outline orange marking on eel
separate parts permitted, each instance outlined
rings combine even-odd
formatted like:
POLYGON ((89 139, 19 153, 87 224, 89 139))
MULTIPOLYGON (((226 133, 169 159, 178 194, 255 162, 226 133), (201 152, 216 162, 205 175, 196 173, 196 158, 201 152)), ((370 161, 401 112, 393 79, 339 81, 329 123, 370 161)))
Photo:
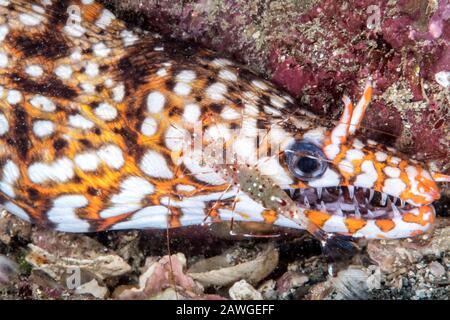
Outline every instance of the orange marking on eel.
POLYGON ((428 204, 429 202, 424 196, 418 195, 411 192, 411 182, 406 172, 406 167, 408 163, 405 161, 401 161, 399 165, 398 166, 401 171, 400 175, 400 179, 406 184, 407 188, 400 194, 400 198, 403 200, 412 200, 414 203, 419 204, 428 204))
POLYGON ((420 167, 416 170, 418 170, 418 175, 416 178, 418 182, 418 188, 423 188, 424 191, 430 194, 431 194, 434 199, 434 200, 438 200, 440 198, 440 194, 438 190, 439 190, 435 182, 436 181, 434 181, 423 176, 422 173, 424 169, 420 167))
POLYGON ((383 170, 386 165, 382 163, 375 160, 373 160, 374 166, 377 172, 378 178, 376 182, 375 181, 375 185, 374 189, 377 191, 382 191, 384 185, 385 177, 383 170))
POLYGON ((367 221, 362 219, 360 219, 348 218, 344 221, 347 227, 348 231, 352 234, 358 231, 364 227, 367 223, 367 221))
POLYGON ((415 223, 420 225, 425 226, 434 222, 434 216, 432 210, 427 206, 423 206, 419 208, 419 215, 415 215, 409 212, 404 214, 403 215, 403 220, 406 222, 411 223, 415 223), (424 220, 424 216, 426 213, 430 213, 429 219, 428 220, 424 220))
POLYGON ((375 223, 379 228, 381 230, 385 232, 389 232, 391 230, 395 227, 395 223, 392 220, 388 219, 378 219, 380 220, 376 220, 375 223))
POLYGON ((341 161, 341 160, 345 158, 346 154, 346 152, 351 148, 348 145, 344 144, 343 144, 340 149, 340 151, 333 161, 333 164, 338 165, 341 161))
POLYGON ((322 228, 325 223, 331 218, 331 215, 327 213, 320 211, 311 210, 307 210, 306 209, 305 214, 308 218, 312 222, 317 226, 321 228, 322 228))
POLYGON ((296 189, 307 189, 308 187, 308 185, 301 181, 300 181, 296 182, 297 183, 291 185, 291 188, 296 189))
POLYGON ((109 228, 117 223, 124 221, 126 221, 131 215, 132 217, 132 213, 125 213, 127 214, 123 214, 116 216, 112 217, 101 220, 98 220, 101 222, 96 228, 97 231, 104 231, 109 229, 109 228))
POLYGON ((430 202, 428 199, 423 196, 417 195, 411 192, 411 191, 407 189, 401 193, 400 198, 404 200, 412 200, 414 203, 419 204, 426 205, 424 204, 429 204, 430 202))

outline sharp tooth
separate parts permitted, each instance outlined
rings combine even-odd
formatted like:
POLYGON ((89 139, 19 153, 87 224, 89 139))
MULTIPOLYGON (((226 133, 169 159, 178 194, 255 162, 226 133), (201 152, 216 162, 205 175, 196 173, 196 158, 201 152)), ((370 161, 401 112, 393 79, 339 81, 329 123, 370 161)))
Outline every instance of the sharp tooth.
POLYGON ((385 207, 386 203, 388 197, 387 194, 382 192, 381 194, 381 198, 380 203, 383 207, 384 205, 385 207))
POLYGON ((369 209, 367 209, 367 215, 368 217, 373 219, 375 216, 373 212, 369 209))
POLYGON ((324 201, 321 201, 321 211, 326 211, 327 209, 325 204, 324 201))
POLYGON ((318 199, 321 199, 322 198, 322 194, 323 188, 321 187, 317 188, 316 190, 318 197, 318 199))
POLYGON ((300 194, 303 195, 305 190, 303 189, 299 189, 300 194))
POLYGON ((394 203, 391 203, 391 208, 394 215, 394 217, 401 217, 401 214, 397 207, 396 207, 394 203))
POLYGON ((396 204, 397 204, 398 198, 397 197, 393 197, 393 203, 396 204))
POLYGON ((289 189, 289 191, 291 198, 294 198, 295 193, 295 189, 289 189))
POLYGON ((373 198, 374 194, 374 190, 373 189, 369 189, 369 200, 367 201, 371 202, 373 198))
POLYGON ((355 216, 357 219, 361 219, 361 213, 358 207, 355 207, 355 216))
POLYGON ((304 198, 304 203, 307 208, 311 208, 310 207, 309 201, 306 195, 304 198))
POLYGON ((339 216, 344 216, 344 214, 341 207, 340 203, 338 201, 338 207, 336 211, 336 214, 339 216))
POLYGON ((405 206, 405 201, 401 199, 400 202, 401 200, 401 208, 404 208, 405 206))
POLYGON ((349 186, 347 187, 348 189, 349 195, 352 200, 354 197, 354 193, 355 187, 353 186, 349 186))
POLYGON ((356 198, 353 198, 353 201, 355 216, 358 220, 359 219, 361 218, 361 213, 359 209, 359 204, 356 198))

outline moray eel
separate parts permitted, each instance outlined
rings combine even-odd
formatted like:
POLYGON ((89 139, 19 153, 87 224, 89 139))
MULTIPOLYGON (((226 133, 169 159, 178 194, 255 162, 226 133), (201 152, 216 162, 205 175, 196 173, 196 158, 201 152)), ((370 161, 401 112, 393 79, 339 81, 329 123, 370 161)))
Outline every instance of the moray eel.
POLYGON ((38 1, 0 0, 0 204, 7 211, 27 221, 64 232, 89 232, 109 230, 176 227, 233 220, 259 222, 306 230, 323 240, 333 234, 371 238, 394 238, 409 237, 425 232, 432 226, 435 216, 432 202, 440 197, 436 181, 450 181, 448 176, 431 172, 423 165, 382 144, 359 137, 357 130, 371 97, 372 85, 367 82, 359 102, 354 106, 348 97, 343 97, 344 111, 339 122, 326 121, 298 107, 294 99, 244 67, 207 50, 168 40, 147 31, 129 28, 106 8, 92 0, 66 1, 44 0, 38 1))

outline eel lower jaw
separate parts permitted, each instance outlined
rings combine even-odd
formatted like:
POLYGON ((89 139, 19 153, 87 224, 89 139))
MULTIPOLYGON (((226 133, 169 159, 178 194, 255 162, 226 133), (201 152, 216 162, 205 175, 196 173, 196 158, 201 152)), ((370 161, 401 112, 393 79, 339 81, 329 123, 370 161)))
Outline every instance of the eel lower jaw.
POLYGON ((297 204, 300 208, 325 212, 332 215, 336 215, 351 218, 368 220, 385 219, 393 219, 399 217, 417 207, 400 199, 372 189, 353 187, 328 187, 326 188, 290 189, 283 189, 297 204))

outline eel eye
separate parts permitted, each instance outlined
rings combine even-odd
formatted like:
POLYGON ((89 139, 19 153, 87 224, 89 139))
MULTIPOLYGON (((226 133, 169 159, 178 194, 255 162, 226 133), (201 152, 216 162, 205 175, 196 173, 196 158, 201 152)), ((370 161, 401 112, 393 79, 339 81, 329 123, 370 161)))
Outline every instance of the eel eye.
POLYGON ((285 150, 286 160, 289 169, 294 176, 299 179, 307 181, 321 177, 327 168, 328 164, 325 160, 326 158, 321 149, 313 143, 306 141, 296 141, 285 150))

